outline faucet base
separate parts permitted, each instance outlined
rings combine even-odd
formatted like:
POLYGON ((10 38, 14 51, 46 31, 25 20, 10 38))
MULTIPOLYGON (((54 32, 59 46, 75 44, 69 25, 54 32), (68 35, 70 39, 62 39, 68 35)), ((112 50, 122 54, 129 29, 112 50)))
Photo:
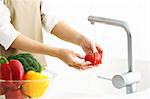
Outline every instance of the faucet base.
POLYGON ((126 94, 130 94, 135 93, 137 89, 136 90, 137 86, 136 88, 137 84, 135 83, 131 85, 127 85, 126 88, 126 94))

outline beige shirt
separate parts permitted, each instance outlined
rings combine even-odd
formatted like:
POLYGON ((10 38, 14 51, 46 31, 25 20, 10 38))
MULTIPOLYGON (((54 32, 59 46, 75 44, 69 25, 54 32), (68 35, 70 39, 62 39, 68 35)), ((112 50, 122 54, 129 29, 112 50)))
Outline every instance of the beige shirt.
MULTIPOLYGON (((1 4, 6 10, 4 10, 8 12, 5 18, 1 13, 3 12, 1 10, 0 13, 0 17, 3 16, 5 20, 6 17, 7 22, 6 23, 8 24, 4 25, 2 23, 0 19, 0 32, 3 32, 1 33, 0 34, 0 46, 1 54, 4 54, 2 55, 7 56, 11 54, 15 54, 23 51, 18 51, 9 47, 15 39, 20 33, 34 40, 41 42, 43 42, 42 27, 43 25, 48 33, 49 32, 50 32, 55 25, 60 21, 60 18, 54 17, 49 13, 48 8, 48 3, 44 2, 47 0, 4 0, 4 4, 7 6, 5 6, 1 4), (8 37, 11 40, 6 41, 5 38, 7 34, 9 34, 8 37), (5 26, 9 26, 8 29, 10 29, 10 32, 4 29, 5 26), (7 19, 9 16, 10 14, 10 21, 9 19, 7 20, 7 19), (4 49, 5 47, 5 51, 4 49), (10 45, 7 45, 8 44, 10 45)), ((39 60, 42 65, 45 65, 45 61, 44 57, 40 55, 34 54, 38 60, 39 60)))

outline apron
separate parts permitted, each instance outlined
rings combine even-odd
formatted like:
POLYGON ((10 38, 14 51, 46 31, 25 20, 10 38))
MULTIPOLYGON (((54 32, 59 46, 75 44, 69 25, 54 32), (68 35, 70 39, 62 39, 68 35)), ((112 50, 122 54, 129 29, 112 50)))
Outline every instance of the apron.
MULTIPOLYGON (((23 35, 28 37, 32 39, 42 43, 43 41, 42 28, 41 17, 40 8, 40 4, 41 0, 4 0, 4 3, 8 8, 11 14, 11 23, 17 31, 18 31, 23 35)), ((14 48, 9 48, 9 49, 5 51, 3 47, 0 45, 1 54, 5 56, 6 57, 12 54, 17 54, 22 52, 24 51, 13 49, 14 48)), ((46 64, 46 63, 45 59, 43 55, 35 54, 32 53, 35 58, 41 63, 41 65, 45 66, 46 64)), ((26 42, 28 42, 27 40, 26 42)))

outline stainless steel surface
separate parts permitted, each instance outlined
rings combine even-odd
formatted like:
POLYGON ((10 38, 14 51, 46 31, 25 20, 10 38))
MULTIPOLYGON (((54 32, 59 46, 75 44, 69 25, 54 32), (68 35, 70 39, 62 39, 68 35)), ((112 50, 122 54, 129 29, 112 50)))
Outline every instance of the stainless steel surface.
MULTIPOLYGON (((132 38, 128 25, 123 21, 113 19, 101 17, 91 16, 89 16, 88 19, 89 22, 90 20, 91 24, 94 24, 95 22, 107 24, 120 27, 124 28, 125 32, 126 30, 127 39, 128 53, 128 72, 133 72, 135 70, 133 66, 132 65, 132 38)), ((131 85, 126 86, 127 94, 132 93, 136 91, 136 88, 135 84, 131 84, 131 85)))

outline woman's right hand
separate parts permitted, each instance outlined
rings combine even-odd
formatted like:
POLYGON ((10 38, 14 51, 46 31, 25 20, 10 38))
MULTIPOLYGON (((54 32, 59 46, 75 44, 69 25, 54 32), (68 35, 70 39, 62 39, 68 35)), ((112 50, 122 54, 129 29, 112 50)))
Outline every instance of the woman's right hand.
POLYGON ((62 60, 62 61, 70 66, 75 68, 78 69, 82 69, 83 70, 91 68, 92 66, 89 65, 92 63, 88 62, 85 62, 84 60, 84 56, 81 55, 72 51, 67 49, 61 49, 63 48, 59 49, 57 57, 62 60))

